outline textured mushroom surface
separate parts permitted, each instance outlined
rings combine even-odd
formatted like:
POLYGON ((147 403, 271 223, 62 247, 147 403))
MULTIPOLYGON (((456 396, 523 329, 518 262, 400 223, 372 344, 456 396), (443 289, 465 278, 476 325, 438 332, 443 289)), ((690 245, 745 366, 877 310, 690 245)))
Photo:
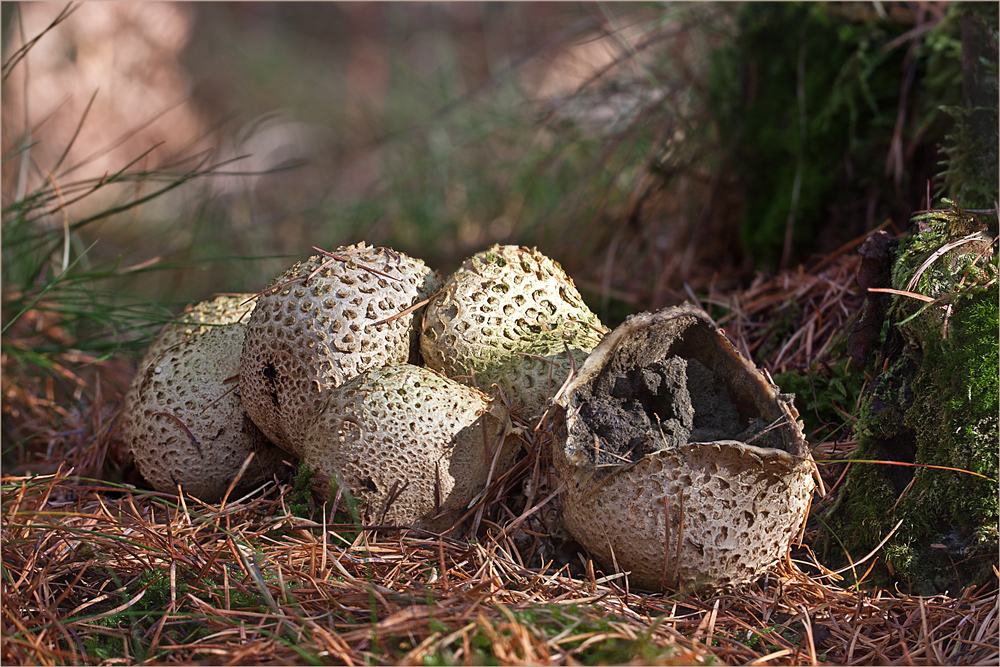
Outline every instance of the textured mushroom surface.
POLYGON ((246 327, 238 322, 224 326, 210 327, 203 333, 170 345, 145 363, 126 404, 127 425, 126 432, 132 454, 141 474, 159 492, 175 492, 178 484, 186 492, 210 503, 221 498, 251 452, 256 454, 234 490, 239 493, 252 489, 279 469, 286 454, 270 443, 249 418, 243 408, 235 380, 246 327))
POLYGON ((272 441, 293 454, 300 455, 304 430, 323 406, 327 389, 343 384, 369 368, 418 360, 418 332, 413 323, 423 310, 404 313, 439 290, 440 278, 419 260, 385 248, 373 247, 361 243, 297 263, 272 282, 260 297, 247 325, 248 331, 241 358, 240 387, 248 414, 272 441))
POLYGON ((444 294, 428 305, 421 330, 421 349, 426 365, 462 382, 495 394, 494 383, 516 404, 521 405, 521 413, 529 422, 538 419, 546 408, 548 399, 558 391, 574 365, 579 366, 608 330, 587 306, 570 278, 557 263, 537 251, 521 247, 497 245, 468 259, 445 283, 444 294))
POLYGON ((256 294, 240 294, 222 295, 190 306, 180 313, 174 322, 165 325, 147 351, 146 358, 151 359, 165 349, 173 345, 193 338, 218 326, 239 322, 246 322, 254 308, 256 300, 256 294))
POLYGON ((784 556, 806 516, 812 490, 814 465, 790 396, 781 394, 750 362, 742 357, 704 312, 688 305, 632 316, 600 343, 570 382, 554 408, 553 460, 560 479, 567 484, 563 499, 563 521, 573 537, 605 567, 629 572, 632 585, 647 589, 728 585, 750 581, 784 556))
POLYGON ((353 380, 328 392, 328 404, 305 435, 303 463, 329 477, 353 496, 362 519, 368 525, 398 524, 444 531, 455 524, 485 484, 508 470, 518 449, 516 438, 506 435, 507 409, 481 392, 444 377, 426 368, 403 364, 369 370, 353 380))
MULTIPOLYGON (((237 323, 245 323, 255 305, 256 295, 252 294, 223 295, 187 306, 175 319, 164 326, 150 345, 139 364, 137 372, 132 381, 125 398, 126 414, 130 412, 129 407, 137 402, 139 385, 149 365, 165 351, 181 343, 192 340, 205 333, 221 326, 237 323)), ((132 442, 130 431, 131 420, 125 419, 122 428, 122 435, 125 442, 132 442)))

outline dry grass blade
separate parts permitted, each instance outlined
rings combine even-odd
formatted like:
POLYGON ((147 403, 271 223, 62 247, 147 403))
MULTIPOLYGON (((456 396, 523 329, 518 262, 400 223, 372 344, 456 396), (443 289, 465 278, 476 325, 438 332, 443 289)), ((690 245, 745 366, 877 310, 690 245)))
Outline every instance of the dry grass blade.
POLYGON ((7 478, 3 485, 3 558, 9 583, 4 586, 4 664, 34 664, 76 661, 95 665, 117 652, 129 661, 204 662, 221 657, 299 663, 309 658, 347 663, 407 664, 449 661, 554 664, 646 658, 650 663, 797 664, 859 664, 907 660, 922 664, 981 664, 997 657, 997 588, 964 591, 960 598, 921 598, 845 590, 820 583, 790 564, 756 584, 702 596, 628 593, 622 577, 577 578, 567 569, 527 568, 506 535, 522 515, 492 525, 476 544, 406 531, 358 534, 358 539, 343 543, 338 537, 355 526, 329 524, 321 536, 314 525, 279 509, 292 489, 280 486, 217 511, 211 506, 189 506, 186 514, 170 498, 99 483, 81 484, 64 473, 46 478, 7 478))
POLYGON ((933 303, 936 299, 924 295, 907 291, 888 288, 868 288, 868 291, 878 293, 884 293, 897 295, 915 299, 927 303, 933 303))
MULTIPOLYGON (((345 263, 352 261, 347 258, 340 256, 312 245, 312 249, 318 252, 334 261, 345 263)), ((358 268, 389 279, 397 281, 403 280, 397 276, 393 276, 362 264, 357 264, 358 268)), ((325 264, 313 272, 306 280, 307 283, 315 274, 319 273, 322 268, 325 268, 325 264)))
POLYGON ((747 289, 724 296, 713 291, 702 299, 707 304, 724 308, 727 312, 717 321, 741 351, 774 375, 832 361, 830 354, 838 341, 843 339, 864 299, 864 294, 854 281, 861 258, 853 254, 842 254, 834 259, 820 262, 815 269, 786 271, 770 279, 758 277, 747 289))

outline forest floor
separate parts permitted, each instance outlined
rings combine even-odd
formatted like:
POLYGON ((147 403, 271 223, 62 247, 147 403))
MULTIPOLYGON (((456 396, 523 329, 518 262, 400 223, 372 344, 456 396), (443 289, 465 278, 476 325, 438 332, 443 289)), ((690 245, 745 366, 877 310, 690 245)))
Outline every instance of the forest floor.
MULTIPOLYGON (((167 118, 148 81, 179 81, 181 40, 150 50, 134 98, 155 106, 128 109, 101 74, 102 96, 80 72, 124 61, 104 56, 124 27, 100 20, 67 41, 28 41, 4 63, 5 101, 36 85, 45 94, 81 86, 59 116, 36 100, 29 109, 49 116, 14 122, 27 102, 5 105, 3 345, 0 381, 4 465, 0 482, 0 663, 7 665, 258 664, 999 664, 1000 654, 999 580, 927 597, 874 585, 868 576, 885 561, 880 550, 848 556, 855 566, 832 573, 813 550, 822 517, 842 490, 857 442, 853 427, 867 375, 849 365, 845 339, 865 297, 856 283, 860 246, 880 219, 902 221, 931 197, 930 180, 939 167, 939 108, 960 98, 957 27, 940 3, 790 5, 787 51, 764 33, 760 57, 805 64, 802 36, 826 31, 858 67, 805 90, 803 73, 770 108, 759 103, 760 143, 748 152, 718 133, 704 101, 714 93, 741 123, 772 77, 754 75, 751 96, 736 85, 746 54, 719 50, 736 33, 726 3, 643 5, 642 23, 619 22, 604 4, 584 6, 588 15, 564 17, 547 3, 424 3, 422 25, 395 8, 383 20, 379 3, 328 3, 327 25, 295 3, 203 3, 162 3, 121 19, 154 37, 192 33, 196 93, 227 113, 238 108, 244 141, 210 158, 199 151, 211 127, 186 102, 167 118), (482 495, 463 531, 376 530, 343 521, 333 507, 316 503, 291 464, 253 492, 214 503, 150 490, 135 469, 121 439, 122 404, 144 342, 193 293, 261 290, 257 283, 312 243, 335 245, 344 238, 412 251, 441 269, 499 240, 537 246, 562 264, 608 326, 632 312, 692 301, 711 315, 736 347, 796 398, 822 482, 790 553, 756 582, 721 590, 644 592, 631 587, 627 573, 604 570, 558 534, 549 454, 550 425, 526 425, 525 456, 482 495), (848 171, 883 173, 884 187, 837 182, 835 203, 813 195, 820 222, 797 231, 823 231, 821 254, 795 268, 755 277, 741 217, 746 193, 776 201, 822 182, 859 150, 823 149, 807 159, 792 131, 773 147, 771 128, 815 119, 812 131, 845 142, 849 132, 822 119, 872 107, 872 90, 880 96, 879 121, 857 140, 875 156, 846 162, 848 171), (34 59, 30 78, 18 65, 36 43, 51 50, 59 79, 48 79, 34 59), (335 85, 339 77, 352 86, 382 81, 373 110, 335 85), (773 191, 756 192, 733 176, 739 168, 772 181, 773 191), (187 127, 178 155, 158 158, 153 149, 187 127), (140 296, 127 292, 154 272, 163 288, 140 296), (236 156, 256 152, 274 160, 236 164, 236 156), (734 81, 708 74, 729 61, 734 81), (293 122, 275 109, 309 109, 293 122), (925 69, 937 73, 929 85, 914 77, 925 69), (772 162, 761 161, 761 147, 775 150, 772 162), (328 38, 334 22, 345 35, 328 38)), ((131 3, 81 3, 23 33, 42 37, 76 12, 130 12, 131 3)), ((791 215, 779 209, 779 265, 792 267, 791 215)), ((766 10, 781 31, 784 3, 745 3, 766 10)))
MULTIPOLYGON (((193 498, 146 491, 123 453, 119 433, 122 396, 133 371, 132 359, 69 353, 52 361, 61 381, 22 377, 5 354, 3 370, 4 440, 20 439, 19 464, 5 468, 2 482, 3 664, 269 663, 362 664, 997 664, 1000 621, 996 583, 926 598, 867 586, 864 578, 880 554, 853 554, 855 568, 835 573, 822 566, 809 548, 816 533, 814 516, 835 499, 855 443, 851 423, 855 405, 832 405, 844 418, 837 428, 822 423, 808 435, 825 485, 814 497, 811 515, 788 557, 755 583, 717 591, 644 593, 630 588, 627 574, 605 571, 581 554, 552 551, 559 541, 545 532, 550 500, 524 494, 526 479, 536 488, 550 469, 546 451, 551 435, 545 426, 535 431, 527 455, 485 495, 475 532, 440 535, 413 530, 375 531, 340 523, 327 506, 316 507, 288 469, 249 495, 210 505, 193 498), (510 539, 519 526, 530 539, 510 539)), ((858 258, 852 245, 808 267, 756 279, 749 287, 725 295, 710 289, 696 301, 711 312, 738 349, 775 375, 844 364, 843 337, 862 300, 854 279, 858 258)), ((10 345, 29 346, 64 335, 58 321, 29 311, 10 333, 10 345)))

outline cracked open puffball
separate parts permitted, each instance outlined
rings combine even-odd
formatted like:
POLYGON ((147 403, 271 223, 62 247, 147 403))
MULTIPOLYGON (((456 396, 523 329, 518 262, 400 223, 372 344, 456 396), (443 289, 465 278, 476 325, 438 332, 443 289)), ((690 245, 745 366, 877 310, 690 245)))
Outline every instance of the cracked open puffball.
POLYGON ((783 394, 750 362, 743 358, 707 315, 690 305, 631 316, 597 345, 554 406, 553 463, 565 486, 562 518, 571 535, 607 569, 628 572, 632 586, 648 589, 719 586, 751 581, 786 554, 808 511, 815 467, 791 398, 783 394))

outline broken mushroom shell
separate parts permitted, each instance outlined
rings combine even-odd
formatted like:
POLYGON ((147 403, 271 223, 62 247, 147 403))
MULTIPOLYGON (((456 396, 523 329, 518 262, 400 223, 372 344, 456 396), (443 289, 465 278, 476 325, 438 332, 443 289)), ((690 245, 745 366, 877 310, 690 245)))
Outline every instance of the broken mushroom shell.
POLYGON ((785 555, 805 518, 813 488, 814 464, 793 403, 738 351, 705 313, 689 305, 631 316, 596 347, 554 402, 553 463, 563 484, 563 520, 571 535, 607 569, 628 572, 631 585, 650 590, 720 586, 751 581, 785 555))
POLYGON ((252 490, 279 469, 286 454, 269 442, 248 417, 241 402, 237 382, 239 356, 246 328, 241 322, 207 327, 205 331, 167 346, 145 361, 126 402, 126 439, 140 473, 159 492, 174 493, 180 485, 184 492, 208 502, 215 502, 222 498, 250 455, 254 454, 234 488, 237 493, 252 490))
MULTIPOLYGON (((443 531, 457 524, 470 502, 490 483, 508 470, 519 448, 515 436, 509 436, 507 409, 476 389, 457 383, 427 368, 403 364, 368 370, 353 380, 328 392, 326 405, 304 436, 303 464, 332 479, 339 487, 349 493, 363 522, 367 525, 394 524, 443 531)), ((332 495, 331 485, 325 488, 332 495)))
POLYGON ((359 243, 297 263, 276 279, 260 296, 247 324, 248 330, 241 357, 240 386, 247 413, 273 442, 293 454, 300 456, 305 429, 324 404, 326 390, 349 381, 369 368, 418 360, 418 332, 413 323, 422 311, 413 307, 437 292, 441 279, 420 260, 392 250, 359 243))
POLYGON ((588 307, 570 278, 557 263, 536 250, 515 246, 496 245, 471 257, 446 281, 443 294, 427 306, 421 331, 421 349, 426 365, 462 382, 495 394, 497 388, 503 391, 528 422, 536 421, 547 408, 548 399, 558 391, 574 364, 579 365, 608 330, 588 307))

